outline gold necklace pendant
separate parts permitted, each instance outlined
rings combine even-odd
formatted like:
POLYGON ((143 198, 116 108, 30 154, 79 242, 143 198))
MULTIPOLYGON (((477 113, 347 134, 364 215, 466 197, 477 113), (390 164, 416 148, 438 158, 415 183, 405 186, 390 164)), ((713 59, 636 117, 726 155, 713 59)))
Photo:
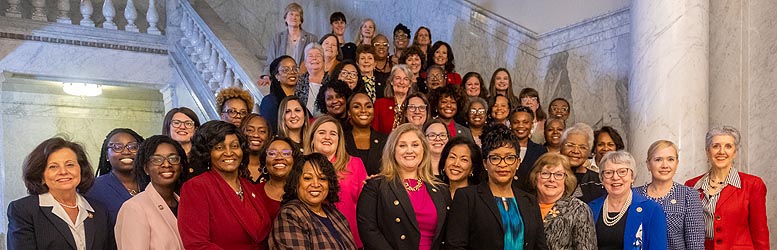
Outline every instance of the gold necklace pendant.
POLYGON ((403 183, 405 187, 406 190, 416 192, 414 191, 419 191, 422 185, 422 181, 420 179, 416 179, 417 182, 415 186, 411 187, 409 184, 409 180, 404 180, 403 183))

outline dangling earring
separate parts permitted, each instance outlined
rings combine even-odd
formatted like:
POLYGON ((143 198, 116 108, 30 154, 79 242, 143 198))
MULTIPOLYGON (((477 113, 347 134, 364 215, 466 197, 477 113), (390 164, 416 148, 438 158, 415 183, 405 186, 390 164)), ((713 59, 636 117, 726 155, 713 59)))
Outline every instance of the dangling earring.
POLYGON ((260 170, 263 175, 264 175, 268 174, 267 169, 266 167, 262 167, 260 170))
POLYGON ((468 175, 471 177, 475 176, 474 175, 472 172, 468 175))

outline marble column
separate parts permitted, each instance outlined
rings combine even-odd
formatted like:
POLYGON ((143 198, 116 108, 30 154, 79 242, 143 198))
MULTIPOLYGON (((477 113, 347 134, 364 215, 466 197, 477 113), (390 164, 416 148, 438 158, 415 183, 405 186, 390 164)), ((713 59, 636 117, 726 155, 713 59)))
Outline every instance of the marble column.
POLYGON ((708 79, 709 59, 709 0, 656 0, 654 1, 632 1, 630 12, 632 46, 630 79, 628 92, 630 129, 629 151, 634 155, 637 162, 638 175, 634 185, 640 185, 649 181, 650 175, 646 168, 647 149, 655 140, 664 139, 674 141, 679 148, 679 167, 674 179, 680 183, 703 172, 708 168, 704 148, 704 137, 708 127, 709 105, 708 79))

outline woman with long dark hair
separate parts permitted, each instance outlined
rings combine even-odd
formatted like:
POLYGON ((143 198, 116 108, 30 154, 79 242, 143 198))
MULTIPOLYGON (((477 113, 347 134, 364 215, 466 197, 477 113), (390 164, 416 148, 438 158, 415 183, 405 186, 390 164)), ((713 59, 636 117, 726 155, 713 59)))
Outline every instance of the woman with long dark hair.
POLYGON ((93 186, 84 196, 100 202, 108 208, 109 220, 112 226, 114 224, 119 210, 124 202, 140 192, 141 184, 137 183, 136 176, 133 165, 140 145, 144 139, 134 131, 127 128, 115 128, 106 137, 101 148, 101 154, 98 163, 98 168, 96 172, 96 178, 93 186))

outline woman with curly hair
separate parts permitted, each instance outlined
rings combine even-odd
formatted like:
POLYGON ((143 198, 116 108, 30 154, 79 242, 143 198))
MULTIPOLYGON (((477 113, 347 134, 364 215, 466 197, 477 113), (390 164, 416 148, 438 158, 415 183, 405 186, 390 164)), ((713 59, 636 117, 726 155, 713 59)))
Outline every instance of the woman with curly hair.
POLYGON ((287 181, 288 175, 295 161, 302 153, 288 137, 274 137, 264 148, 260 154, 260 160, 262 167, 259 182, 256 187, 258 194, 269 214, 271 218, 275 218, 281 205, 282 197, 284 193, 284 186, 287 181))
POLYGON ((231 123, 236 126, 239 126, 241 121, 247 114, 252 113, 254 102, 253 104, 253 99, 248 91, 237 87, 230 87, 222 90, 217 94, 216 99, 217 109, 220 113, 221 120, 227 122, 231 123))
POLYGON ((178 219, 178 226, 185 249, 262 249, 266 248, 266 240, 270 230, 271 219, 262 202, 257 196, 258 192, 249 180, 247 142, 236 126, 222 121, 211 121, 204 124, 195 134, 193 140, 194 147, 191 153, 191 167, 196 170, 190 173, 181 190, 178 219))
POLYGON ((342 125, 348 122, 348 114, 346 104, 346 100, 351 96, 352 92, 348 87, 346 83, 340 80, 333 80, 324 84, 319 91, 315 104, 318 111, 322 114, 331 116, 338 119, 342 125))

